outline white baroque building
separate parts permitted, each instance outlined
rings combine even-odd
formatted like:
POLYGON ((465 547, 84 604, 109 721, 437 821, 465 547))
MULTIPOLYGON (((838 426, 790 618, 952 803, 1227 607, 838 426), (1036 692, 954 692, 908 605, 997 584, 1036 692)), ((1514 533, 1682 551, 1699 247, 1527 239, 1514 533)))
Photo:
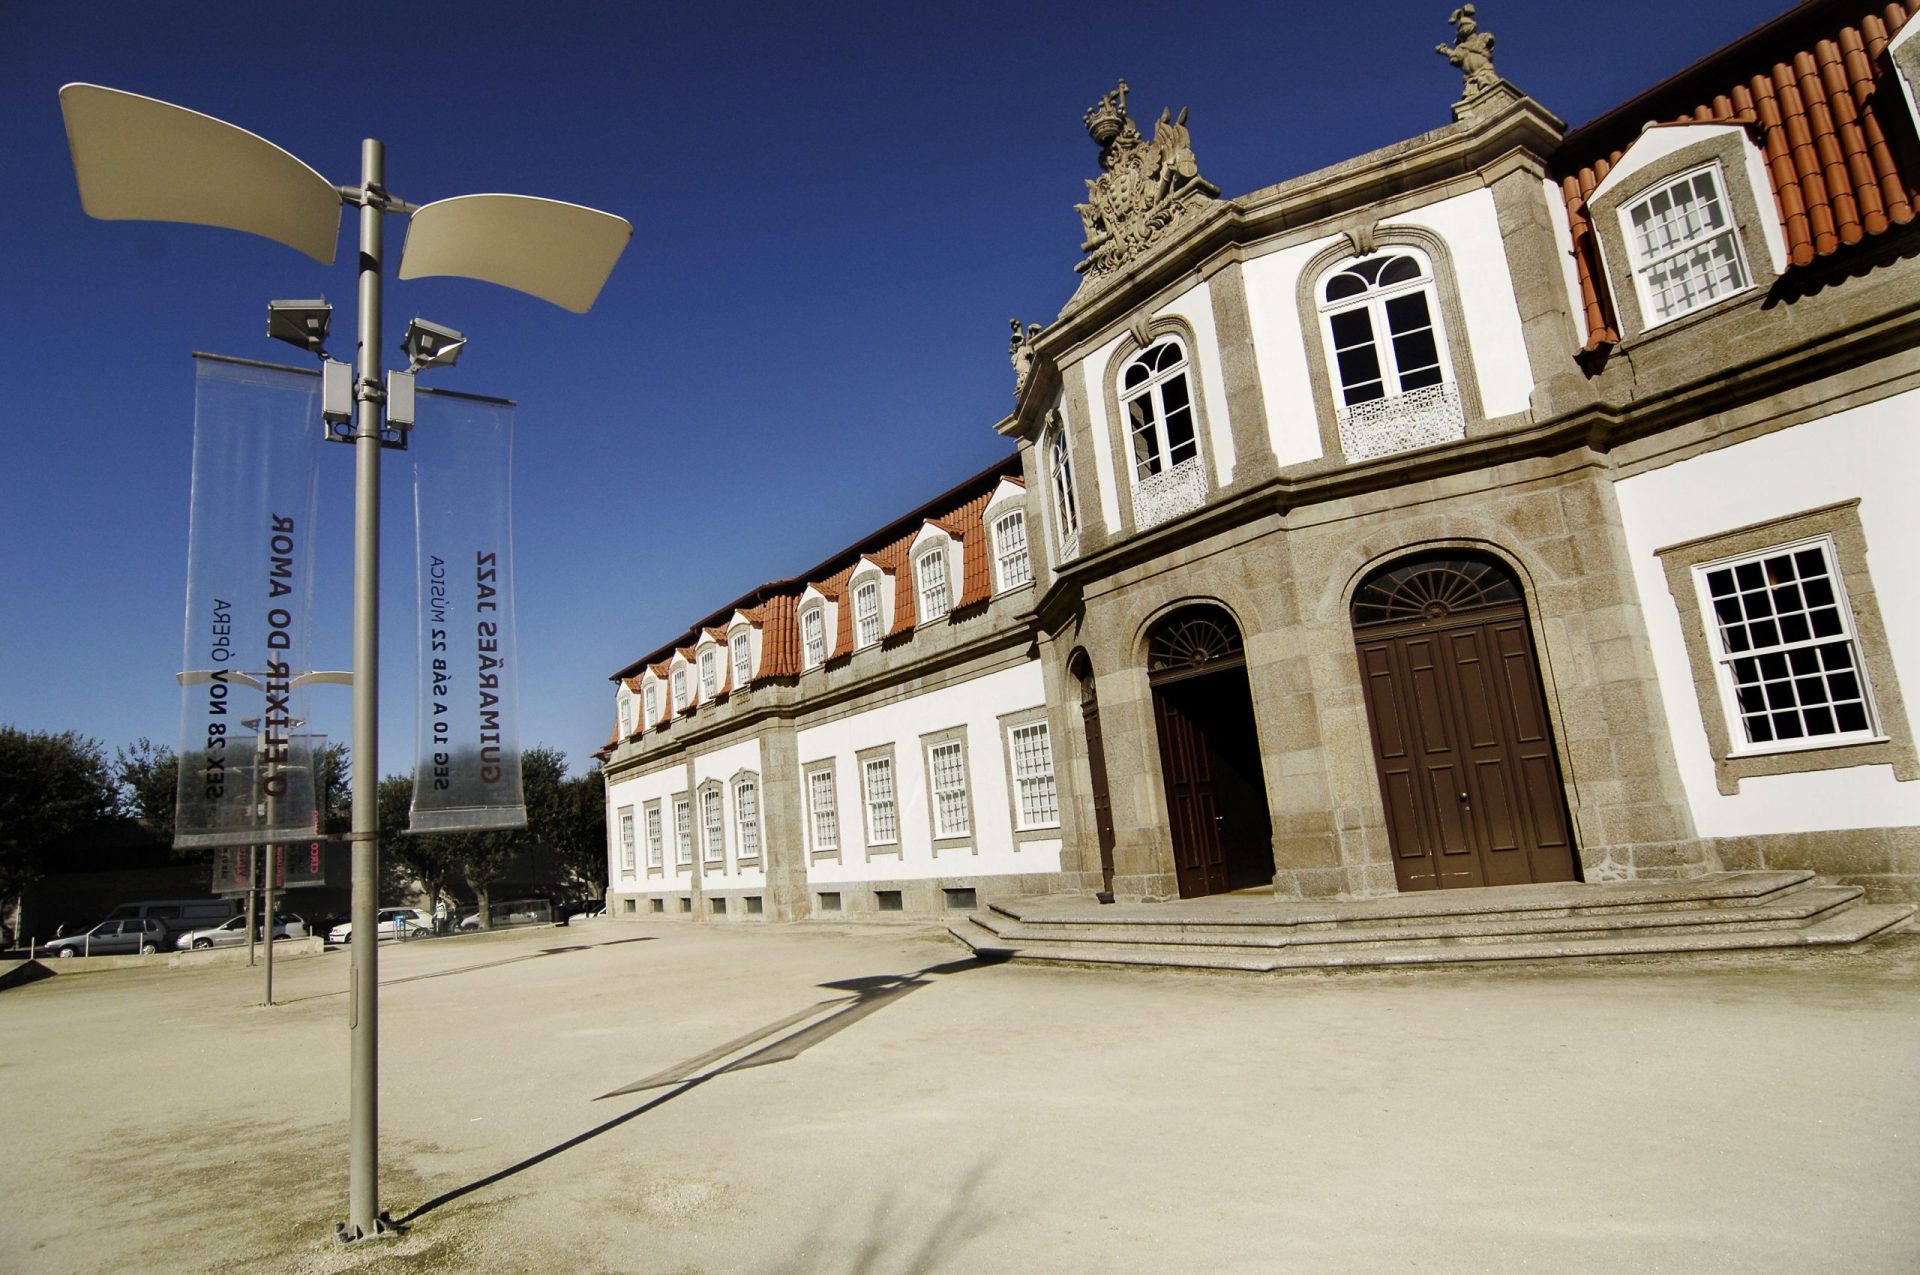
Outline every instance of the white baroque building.
POLYGON ((1900 686, 1920 686, 1919 504, 1908 491, 1920 466, 1920 232, 1914 229, 1920 48, 1904 4, 1806 3, 1576 130, 1470 57, 1452 124, 1341 164, 1228 199, 1202 177, 1183 114, 1141 135, 1120 86, 1086 114, 1102 172, 1089 189, 1081 286, 1052 324, 1014 333, 1017 409, 995 426, 1016 448, 997 464, 812 568, 728 603, 615 675, 617 729, 605 749, 612 910, 743 918, 971 908, 988 897, 1072 890, 1151 899, 1256 887, 1293 897, 1354 897, 1457 886, 1687 876, 1725 867, 1805 867, 1887 898, 1920 897, 1920 763, 1900 686))

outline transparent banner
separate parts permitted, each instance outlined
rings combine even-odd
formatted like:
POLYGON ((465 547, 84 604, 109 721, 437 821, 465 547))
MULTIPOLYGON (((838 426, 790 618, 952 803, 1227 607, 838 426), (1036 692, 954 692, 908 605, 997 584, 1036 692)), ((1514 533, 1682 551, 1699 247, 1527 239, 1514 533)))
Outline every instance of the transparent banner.
POLYGON ((175 846, 184 848, 254 844, 311 837, 316 824, 311 740, 294 732, 306 723, 304 683, 311 669, 310 644, 320 428, 320 378, 311 372, 196 355, 196 391, 175 846))
POLYGON ((511 829, 526 826, 520 762, 510 511, 513 405, 504 401, 423 390, 409 443, 415 479, 419 637, 417 752, 409 832, 422 833, 511 829))

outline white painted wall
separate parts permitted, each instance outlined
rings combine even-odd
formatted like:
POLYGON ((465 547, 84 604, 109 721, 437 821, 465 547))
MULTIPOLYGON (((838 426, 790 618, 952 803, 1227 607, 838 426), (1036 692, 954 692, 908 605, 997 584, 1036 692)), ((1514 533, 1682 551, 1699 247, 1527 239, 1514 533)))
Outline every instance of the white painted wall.
POLYGON ((1075 451, 1073 459, 1076 466, 1092 463, 1103 526, 1108 535, 1116 534, 1120 526, 1120 490, 1108 441, 1114 436, 1115 423, 1108 418, 1101 370, 1107 366, 1123 337, 1117 336, 1093 351, 1071 370, 1081 378, 1090 419, 1088 423, 1093 455, 1088 458, 1075 451))
MULTIPOLYGON (((1422 227, 1444 239, 1451 254, 1462 309, 1472 349, 1474 370, 1486 415, 1491 418, 1527 410, 1535 383, 1520 321, 1519 308, 1499 229, 1497 212, 1491 190, 1482 188, 1420 208, 1382 223, 1384 227, 1407 225, 1422 227)), ((1455 334, 1448 334, 1457 361, 1461 344, 1455 334)))
POLYGON ((681 762, 650 773, 623 777, 609 785, 609 883, 615 893, 690 888, 691 876, 685 869, 676 867, 672 796, 686 790, 686 769, 681 762), (662 813, 664 876, 649 876, 647 866, 648 846, 645 813, 646 802, 659 799, 662 813), (617 816, 618 809, 630 805, 634 808, 636 824, 636 868, 631 875, 621 869, 617 816))
POLYGON ((1193 330, 1195 348, 1189 354, 1198 364, 1201 405, 1205 418, 1207 448, 1213 467, 1215 485, 1223 487, 1231 481, 1236 460, 1217 333, 1213 316, 1209 283, 1202 282, 1156 311, 1155 317, 1171 316, 1184 320, 1193 330))
POLYGON ((1323 347, 1318 333, 1303 333, 1297 293, 1299 277, 1308 260, 1334 242, 1335 237, 1328 237, 1252 259, 1243 265, 1251 332, 1272 445, 1277 463, 1283 466, 1317 459, 1324 454, 1316 415, 1308 361, 1310 345, 1316 358, 1323 347))
MULTIPOLYGON (((1913 476, 1920 471, 1920 391, 1861 407, 1619 481, 1616 490, 1678 763, 1698 833, 1707 837, 1920 824, 1920 781, 1898 783, 1887 765, 1743 779, 1737 795, 1719 794, 1675 605, 1655 549, 1856 497, 1869 548, 1868 564, 1903 697, 1920 695, 1920 572, 1920 503, 1912 493, 1913 476)), ((1911 739, 1911 721, 1894 727, 1911 739)))
POLYGON ((741 771, 762 772, 761 750, 758 739, 750 739, 694 757, 695 778, 693 804, 695 852, 701 867, 704 888, 707 892, 765 887, 766 826, 764 776, 761 782, 761 855, 758 863, 742 867, 738 862, 738 828, 732 780, 741 771), (699 788, 710 780, 717 780, 724 786, 723 803, 726 830, 724 861, 717 864, 706 861, 699 788))
MULTIPOLYGON (((1015 844, 999 716, 1043 704, 1045 687, 1037 660, 798 732, 797 745, 802 767, 833 757, 840 833, 840 861, 826 860, 810 864, 809 881, 816 886, 894 880, 1059 871, 1061 843, 1057 838, 1015 844), (973 852, 946 850, 934 858, 928 804, 928 776, 920 736, 964 725, 973 821, 973 852), (869 858, 865 846, 865 823, 856 753, 890 743, 894 746, 900 846, 869 858)), ((1053 740, 1056 767, 1062 742, 1053 740)))

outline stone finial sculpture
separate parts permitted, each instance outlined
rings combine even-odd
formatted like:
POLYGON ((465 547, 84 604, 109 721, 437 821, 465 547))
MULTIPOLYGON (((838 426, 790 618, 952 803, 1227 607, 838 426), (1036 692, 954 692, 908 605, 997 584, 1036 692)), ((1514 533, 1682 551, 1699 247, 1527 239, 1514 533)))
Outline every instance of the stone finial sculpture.
POLYGON ((1084 259, 1075 270, 1095 278, 1123 267, 1151 245, 1168 228, 1220 193, 1218 187, 1200 177, 1183 110, 1177 121, 1163 109, 1151 140, 1144 139, 1125 108, 1129 85, 1124 79, 1083 116, 1091 138, 1101 147, 1101 176, 1087 181, 1088 201, 1075 205, 1085 225, 1084 259))
POLYGON ((1029 325, 1023 334, 1021 322, 1016 317, 1010 320, 1012 332, 1010 351, 1016 377, 1015 393, 1016 397, 1021 393, 1032 373, 1036 356, 1034 341, 1043 328, 1038 323, 1029 325))
POLYGON ((1469 3, 1453 11, 1449 18, 1455 29, 1456 43, 1452 45, 1436 45, 1435 51, 1446 58, 1464 74, 1463 100, 1495 86, 1498 80, 1492 57, 1495 41, 1491 34, 1479 30, 1475 17, 1475 5, 1469 3))

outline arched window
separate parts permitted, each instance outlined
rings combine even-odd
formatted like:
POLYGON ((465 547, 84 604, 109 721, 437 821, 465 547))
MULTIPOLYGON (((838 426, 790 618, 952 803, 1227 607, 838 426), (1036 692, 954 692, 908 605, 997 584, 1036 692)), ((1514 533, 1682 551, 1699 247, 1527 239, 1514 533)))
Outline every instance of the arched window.
POLYGON ((1318 298, 1335 392, 1342 450, 1351 459, 1363 459, 1464 437, 1464 417, 1440 317, 1432 267, 1423 254, 1411 249, 1393 248, 1341 265, 1323 278, 1318 298))
POLYGON ((1151 682, 1158 683, 1245 665, 1244 641, 1238 624, 1228 612, 1219 606, 1200 604, 1185 607, 1162 620, 1149 636, 1147 665, 1151 682))
POLYGON ((1197 439, 1186 348, 1177 337, 1162 337, 1126 365, 1121 375, 1121 398, 1130 433, 1136 478, 1142 480, 1169 470, 1197 456, 1197 439))
POLYGON ((1053 433, 1047 448, 1055 531, 1059 558, 1064 561, 1077 557, 1079 521, 1074 491, 1074 479, 1065 428, 1060 425, 1053 433))
POLYGON ((1377 569, 1360 584, 1352 604, 1352 621, 1356 628, 1390 624, 1446 624, 1465 614, 1518 605, 1524 600, 1516 580, 1502 563, 1488 555, 1467 550, 1417 556, 1377 569))
POLYGON ((825 615, 823 604, 816 603, 801 614, 803 645, 803 668, 810 670, 824 663, 826 656, 825 615))
POLYGON ((855 640, 856 648, 864 648, 880 641, 883 633, 880 591, 877 580, 869 579, 858 584, 854 593, 854 606, 856 631, 855 640))
POLYGON ((744 690, 752 679, 751 633, 749 629, 743 627, 736 630, 731 637, 731 644, 733 671, 733 689, 744 690))

